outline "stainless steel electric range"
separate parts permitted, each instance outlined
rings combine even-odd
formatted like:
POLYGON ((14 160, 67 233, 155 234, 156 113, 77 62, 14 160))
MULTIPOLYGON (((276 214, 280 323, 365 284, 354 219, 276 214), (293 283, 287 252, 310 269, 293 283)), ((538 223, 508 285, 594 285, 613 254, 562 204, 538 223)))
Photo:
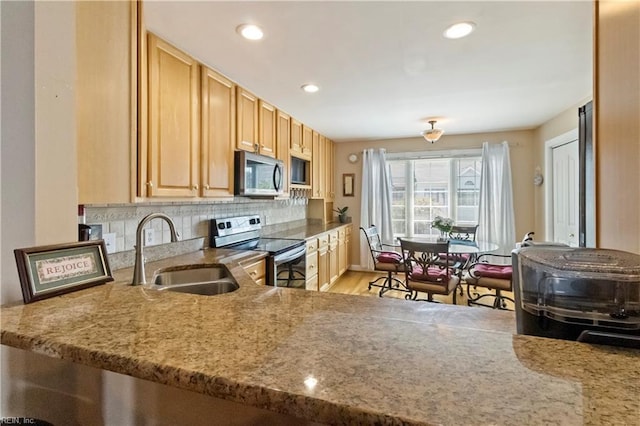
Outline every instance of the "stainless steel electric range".
POLYGON ((285 287, 305 289, 304 265, 306 254, 306 245, 304 240, 280 238, 266 238, 260 236, 262 228, 261 220, 259 215, 251 215, 219 219, 210 219, 210 247, 260 251, 268 252, 266 277, 267 285, 285 287))

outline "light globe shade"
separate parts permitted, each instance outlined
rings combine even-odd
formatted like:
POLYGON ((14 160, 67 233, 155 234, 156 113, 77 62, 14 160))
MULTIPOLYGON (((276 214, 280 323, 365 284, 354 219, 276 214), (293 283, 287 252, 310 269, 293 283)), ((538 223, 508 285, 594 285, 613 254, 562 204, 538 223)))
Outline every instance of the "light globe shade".
POLYGON ((433 143, 437 141, 444 133, 445 132, 441 129, 433 128, 434 129, 429 129, 424 131, 421 133, 422 135, 428 142, 433 143))
POLYGON ((437 141, 442 135, 444 132, 444 130, 436 128, 435 129, 436 120, 429 120, 428 122, 431 126, 431 128, 423 131, 421 134, 428 142, 433 143, 437 141))

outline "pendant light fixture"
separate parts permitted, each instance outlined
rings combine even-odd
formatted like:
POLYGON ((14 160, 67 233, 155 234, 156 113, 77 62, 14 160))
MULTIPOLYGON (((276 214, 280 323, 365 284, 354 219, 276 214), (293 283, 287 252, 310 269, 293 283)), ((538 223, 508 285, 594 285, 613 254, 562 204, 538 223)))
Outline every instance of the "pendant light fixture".
POLYGON ((426 130, 421 133, 422 135, 428 142, 433 143, 437 141, 441 137, 444 132, 442 129, 439 129, 434 127, 436 122, 438 121, 434 120, 430 120, 427 122, 431 125, 431 129, 426 130))

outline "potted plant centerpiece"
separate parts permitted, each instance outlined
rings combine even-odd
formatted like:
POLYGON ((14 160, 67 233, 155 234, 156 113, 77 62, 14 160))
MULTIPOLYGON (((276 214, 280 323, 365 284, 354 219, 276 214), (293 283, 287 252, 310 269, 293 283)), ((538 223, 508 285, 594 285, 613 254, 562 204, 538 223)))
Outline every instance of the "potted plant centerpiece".
POLYGON ((346 213, 348 209, 348 206, 344 206, 346 207, 339 207, 333 210, 336 211, 338 214, 338 218, 340 223, 345 223, 347 222, 347 218, 346 213))
POLYGON ((432 222, 432 228, 438 229, 441 234, 439 238, 438 236, 438 241, 447 241, 447 236, 452 229, 453 229, 454 223, 453 219, 449 218, 444 218, 440 216, 436 216, 432 222))

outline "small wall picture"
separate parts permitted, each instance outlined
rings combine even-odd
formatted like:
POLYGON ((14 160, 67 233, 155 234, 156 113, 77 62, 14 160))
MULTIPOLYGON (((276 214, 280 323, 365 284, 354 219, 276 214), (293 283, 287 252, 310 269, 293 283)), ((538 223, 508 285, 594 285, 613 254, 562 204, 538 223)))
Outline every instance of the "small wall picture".
POLYGON ((108 282, 113 281, 106 253, 106 247, 103 240, 98 240, 47 246, 33 247, 14 250, 22 291, 24 303, 28 303, 108 282))
POLYGON ((355 188, 355 174, 351 173, 347 173, 349 174, 343 174, 343 196, 354 196, 355 188))

